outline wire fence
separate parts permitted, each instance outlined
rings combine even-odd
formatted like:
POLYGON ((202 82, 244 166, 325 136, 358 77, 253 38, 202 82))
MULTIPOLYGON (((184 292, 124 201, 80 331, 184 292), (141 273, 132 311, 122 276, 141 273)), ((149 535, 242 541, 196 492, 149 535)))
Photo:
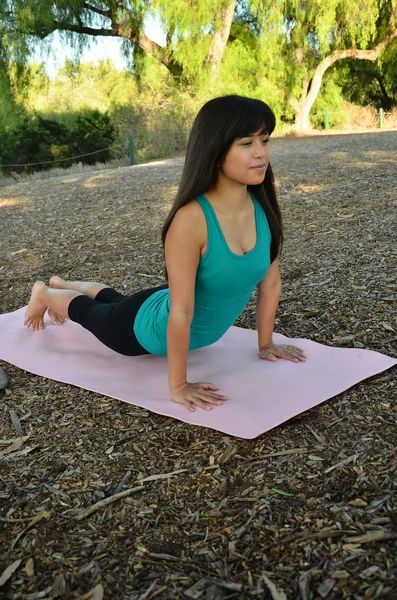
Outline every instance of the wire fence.
POLYGON ((71 173, 111 169, 138 164, 185 154, 190 127, 190 123, 187 119, 182 123, 169 120, 166 124, 124 123, 120 135, 121 139, 128 139, 124 142, 115 144, 87 153, 51 160, 27 162, 0 164, 0 187, 19 182, 63 176, 66 172, 71 173), (134 131, 133 136, 128 132, 134 131))
POLYGON ((74 160, 88 156, 101 153, 109 150, 113 148, 125 146, 129 144, 129 141, 118 144, 113 145, 99 150, 71 157, 64 158, 47 161, 31 163, 6 164, 0 164, 0 168, 23 167, 36 166, 48 164, 54 164, 71 160, 74 160))
MULTIPOLYGON (((190 121, 187 117, 183 122, 170 120, 166 123, 156 123, 155 127, 141 122, 133 123, 129 122, 120 134, 127 136, 127 141, 90 152, 73 156, 37 162, 23 163, 0 164, 0 169, 14 169, 19 172, 7 172, 10 177, 24 177, 30 174, 21 171, 30 168, 35 172, 44 172, 44 169, 37 169, 34 167, 47 167, 52 170, 59 168, 64 164, 66 169, 71 168, 66 164, 87 157, 98 155, 98 164, 100 160, 100 155, 111 150, 125 148, 116 153, 117 156, 106 157, 104 165, 116 160, 128 161, 131 166, 138 162, 145 162, 155 159, 169 157, 185 151, 190 127, 190 121), (134 136, 128 133, 132 130, 134 131, 134 136)), ((371 122, 367 126, 383 128, 393 126, 397 123, 395 111, 387 112, 381 109, 370 114, 371 122)), ((332 112, 326 107, 324 115, 324 129, 332 129, 332 112)), ((365 127, 360 114, 360 125, 365 127)))
POLYGON ((65 164, 65 168, 69 168, 68 163, 76 162, 87 157, 98 155, 98 162, 100 162, 100 154, 118 149, 114 156, 107 156, 103 164, 118 160, 124 160, 131 165, 138 163, 171 156, 185 151, 189 132, 189 126, 185 123, 177 126, 171 124, 167 127, 148 127, 142 126, 134 128, 134 136, 124 131, 127 141, 87 153, 61 158, 55 158, 51 160, 22 163, 0 163, 0 169, 8 170, 8 174, 12 177, 18 172, 19 178, 29 174, 24 172, 25 168, 37 172, 57 168, 65 164))

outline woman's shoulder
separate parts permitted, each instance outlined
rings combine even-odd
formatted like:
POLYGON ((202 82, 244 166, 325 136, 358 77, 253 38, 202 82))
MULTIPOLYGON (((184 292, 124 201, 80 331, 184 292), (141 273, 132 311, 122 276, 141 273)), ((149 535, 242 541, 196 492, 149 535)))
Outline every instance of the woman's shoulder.
POLYGON ((197 227, 201 224, 205 225, 205 216, 200 204, 196 199, 192 199, 183 206, 176 211, 174 219, 177 219, 179 223, 185 226, 192 227, 197 227))
POLYGON ((185 235, 192 235, 197 238, 202 238, 206 231, 206 222, 204 213, 199 203, 194 199, 193 199, 177 210, 170 226, 170 230, 173 230, 174 232, 182 230, 185 235))

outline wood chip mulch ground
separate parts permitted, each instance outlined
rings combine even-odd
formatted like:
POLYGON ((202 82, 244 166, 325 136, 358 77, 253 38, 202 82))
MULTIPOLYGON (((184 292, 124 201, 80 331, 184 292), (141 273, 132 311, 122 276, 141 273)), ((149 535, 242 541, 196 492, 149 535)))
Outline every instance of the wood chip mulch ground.
MULTIPOLYGON (((64 599, 119 600, 185 599, 220 600, 254 598, 280 600, 397 598, 397 443, 396 368, 382 373, 254 440, 241 440, 213 431, 188 425, 94 393, 38 377, 3 363, 10 380, 8 391, 0 393, 0 597, 6 600, 64 599)), ((306 337, 331 346, 365 348, 397 356, 397 235, 397 131, 362 134, 272 140, 271 151, 285 223, 285 243, 282 259, 283 291, 275 330, 290 337, 306 337)), ((69 279, 98 280, 128 292, 164 282, 160 230, 175 192, 184 159, 178 158, 147 165, 15 184, 0 189, 1 232, 0 241, 0 312, 12 311, 26 304, 35 278, 47 281, 53 273, 69 279)), ((255 328, 254 298, 236 324, 255 328)))

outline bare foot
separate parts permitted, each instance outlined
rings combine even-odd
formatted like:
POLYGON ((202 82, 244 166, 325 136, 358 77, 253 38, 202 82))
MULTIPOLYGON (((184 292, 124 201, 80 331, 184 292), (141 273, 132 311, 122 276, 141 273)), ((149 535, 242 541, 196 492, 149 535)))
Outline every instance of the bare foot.
POLYGON ((25 315, 24 325, 32 328, 32 330, 36 331, 44 328, 44 323, 43 318, 46 311, 47 307, 40 299, 43 293, 48 288, 42 281, 37 281, 33 286, 30 300, 26 310, 25 315))
POLYGON ((67 289, 66 281, 61 278, 58 276, 52 276, 49 283, 49 287, 59 289, 67 289))
MULTIPOLYGON (((60 315, 54 311, 52 309, 48 308, 47 312, 54 326, 55 325, 60 325, 64 323, 65 319, 60 315)), ((53 276, 50 280, 49 285, 50 288, 60 289, 64 289, 64 280, 57 276, 53 276)))
POLYGON ((47 313, 51 320, 53 325, 61 325, 64 323, 65 319, 60 315, 54 311, 52 309, 48 308, 47 313))

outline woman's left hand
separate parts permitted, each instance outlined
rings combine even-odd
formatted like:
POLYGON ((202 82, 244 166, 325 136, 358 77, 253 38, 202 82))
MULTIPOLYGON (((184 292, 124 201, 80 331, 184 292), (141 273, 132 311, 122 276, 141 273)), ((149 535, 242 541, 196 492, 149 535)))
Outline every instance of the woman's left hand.
POLYGON ((282 344, 278 344, 271 343, 270 345, 264 346, 260 349, 260 358, 265 360, 276 361, 278 357, 295 362, 303 362, 307 359, 304 353, 300 348, 292 345, 282 344))

